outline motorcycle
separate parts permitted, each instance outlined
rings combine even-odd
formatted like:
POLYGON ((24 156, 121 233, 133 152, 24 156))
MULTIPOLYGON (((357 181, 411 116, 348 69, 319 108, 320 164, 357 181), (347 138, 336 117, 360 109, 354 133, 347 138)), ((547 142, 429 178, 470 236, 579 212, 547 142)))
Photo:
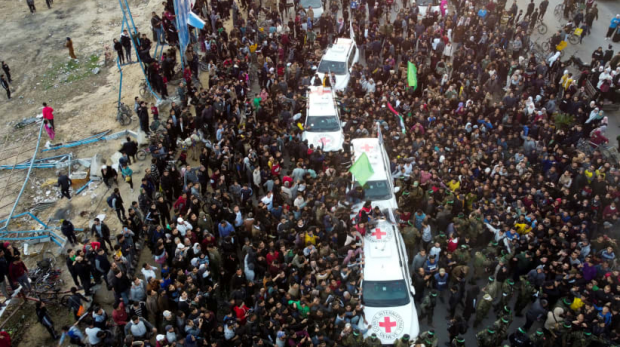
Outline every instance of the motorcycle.
POLYGON ((575 54, 571 55, 571 57, 565 62, 566 66, 568 66, 573 65, 577 67, 579 71, 588 70, 592 69, 591 68, 591 64, 583 62, 577 55, 576 57, 577 51, 575 54))

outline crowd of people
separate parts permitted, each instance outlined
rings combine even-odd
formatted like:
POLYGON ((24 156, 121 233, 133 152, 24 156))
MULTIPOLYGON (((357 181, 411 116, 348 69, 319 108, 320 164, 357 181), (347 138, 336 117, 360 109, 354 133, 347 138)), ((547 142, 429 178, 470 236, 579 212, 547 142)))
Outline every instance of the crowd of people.
MULTIPOLYGON (((454 1, 422 16, 417 5, 341 0, 324 1, 325 11, 318 19, 294 4, 222 1, 205 4, 199 0, 194 10, 208 23, 193 39, 169 113, 136 98, 135 108, 143 131, 150 134, 151 165, 141 174, 128 169, 137 147, 130 139, 124 144, 120 168, 104 167, 101 173, 107 186, 118 185, 118 172, 133 190, 133 175, 141 175, 138 198, 125 210, 118 186, 107 200, 123 224, 122 232, 113 236, 104 221, 94 220, 88 245, 68 251, 67 265, 75 283, 70 305, 78 323, 56 332, 44 305, 38 304, 36 314, 52 335, 77 345, 166 346, 381 346, 380 340, 368 331, 360 285, 365 257, 356 249, 375 220, 386 218, 399 225, 411 263, 416 305, 423 330, 418 336, 403 335, 394 346, 436 346, 442 335, 449 346, 608 346, 620 343, 620 276, 616 261, 620 172, 606 135, 607 119, 602 110, 602 98, 612 99, 618 85, 617 59, 606 60, 599 70, 575 77, 555 54, 549 61, 528 50, 534 6, 523 16, 515 3, 454 1), (318 78, 316 69, 323 52, 337 38, 352 34, 362 57, 352 68, 347 88, 336 93, 344 132, 343 150, 329 153, 302 140, 307 86, 331 86, 333 77, 318 78), (375 137, 381 132, 390 163, 399 208, 393 211, 370 210, 350 211, 353 200, 366 200, 351 179, 351 139, 375 137), (77 289, 91 293, 98 282, 114 291, 114 309, 110 313, 96 303, 80 319, 80 309, 87 300, 77 289), (200 58, 208 68, 208 87, 195 85, 200 58), (417 65, 417 87, 407 84, 407 61, 417 65), (448 319, 448 332, 433 330, 436 319, 448 319), (448 311, 440 314, 434 307, 447 297, 448 311), (514 317, 526 315, 522 327, 511 326, 514 317), (476 342, 464 337, 470 327, 476 329, 476 342), (141 253, 148 249, 153 261, 140 262, 141 253), (229 16, 234 24, 229 31, 222 24, 229 16), (595 87, 595 94, 586 93, 587 80, 595 87), (494 317, 494 323, 483 326, 486 317, 494 317)), ((130 62, 132 41, 160 96, 167 94, 167 83, 174 80, 178 46, 159 61, 150 57, 151 40, 130 38, 126 32, 114 43, 121 59, 130 62)), ((178 44, 172 2, 165 1, 162 18, 153 12, 153 42, 178 44)), ((534 21, 544 15, 548 4, 536 8, 534 21)), ((63 232, 70 235, 74 228, 63 224, 63 232)))

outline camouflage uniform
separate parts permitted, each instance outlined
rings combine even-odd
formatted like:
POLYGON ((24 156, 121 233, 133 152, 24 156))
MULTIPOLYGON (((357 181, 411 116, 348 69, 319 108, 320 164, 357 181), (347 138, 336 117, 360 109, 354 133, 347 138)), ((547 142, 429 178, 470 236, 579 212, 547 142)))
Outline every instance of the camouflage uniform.
POLYGON ((491 262, 483 253, 479 251, 475 253, 473 266, 474 266, 473 274, 470 280, 470 284, 475 284, 477 280, 483 277, 486 273, 486 269, 491 265, 491 262))
POLYGON ((488 294, 484 296, 482 300, 478 301, 477 305, 476 306, 476 314, 474 322, 474 327, 477 327, 487 315, 487 314, 492 306, 492 304, 493 298, 489 295, 488 294))
POLYGON ((481 331, 476 334, 476 338, 478 342, 478 346, 483 347, 497 347, 499 342, 498 339, 497 335, 495 331, 491 329, 486 329, 481 331))
POLYGON ((405 190, 398 199, 398 205, 403 211, 412 213, 414 211, 414 207, 413 198, 410 192, 409 192, 405 190))
POLYGON ((411 342, 408 337, 406 338, 404 337, 400 339, 396 339, 393 345, 395 347, 407 347, 411 346, 411 342))
POLYGON ((526 278, 526 276, 520 276, 520 281, 518 293, 514 308, 514 313, 515 311, 516 316, 522 316, 521 312, 531 301, 532 295, 534 295, 537 291, 533 284, 530 283, 526 278))
POLYGON ((575 347, 588 347, 594 342, 602 342, 601 339, 593 335, 589 332, 581 330, 582 331, 574 331, 569 334, 568 342, 568 346, 575 347))
POLYGON ((364 347, 381 347, 382 345, 381 341, 375 336, 368 336, 364 341, 364 347))
POLYGON ((458 337, 453 338, 450 344, 450 347, 461 347, 465 346, 465 339, 462 337, 456 336, 458 337))
POLYGON ((416 341, 416 344, 423 344, 426 346, 433 347, 437 347, 438 343, 438 338, 434 332, 432 331, 426 331, 421 333, 418 337, 416 341))
POLYGON ((415 247, 419 242, 421 238, 421 234, 417 228, 415 228, 414 223, 409 222, 404 228, 401 228, 402 235, 406 248, 409 259, 413 259, 413 251, 415 247))
POLYGON ((420 187, 418 186, 413 188, 412 187, 410 194, 412 201, 412 211, 418 208, 424 198, 425 191, 420 187))
POLYGON ((568 347, 568 339, 570 334, 572 330, 572 324, 569 322, 564 322, 561 326, 558 333, 556 334, 555 339, 553 345, 557 345, 559 341, 559 345, 563 347, 568 347))
POLYGON ((489 283, 482 291, 491 295, 494 299, 497 298, 500 293, 501 287, 495 279, 491 276, 490 278, 489 276, 489 283))
POLYGON ((426 295, 422 301, 420 308, 419 320, 423 320, 425 316, 428 318, 428 323, 431 327, 433 323, 433 317, 437 299, 437 292, 433 290, 426 295))
POLYGON ((459 248, 454 252, 455 258, 458 264, 463 265, 467 265, 471 259, 470 250, 467 246, 468 245, 461 245, 461 247, 459 248))
POLYGON ((364 341, 363 337, 358 331, 357 334, 354 332, 352 332, 344 339, 343 344, 348 347, 352 347, 361 346, 364 341))
POLYGON ((573 311, 572 310, 570 307, 573 302, 572 300, 571 300, 567 297, 563 297, 559 299, 551 310, 551 311, 555 310, 555 308, 559 307, 563 309, 565 313, 569 313, 573 311))
POLYGON ((547 342, 548 342, 542 329, 538 329, 533 333, 529 336, 531 342, 534 347, 542 347, 547 346, 547 342))
POLYGON ((442 250, 445 250, 447 246, 448 240, 444 232, 443 231, 439 231, 441 232, 433 238, 433 243, 439 243, 442 250))
POLYGON ((495 311, 497 312, 503 308, 503 307, 508 305, 513 296, 514 292, 514 281, 511 280, 513 279, 508 279, 502 284, 501 289, 500 299, 499 301, 495 306, 495 311))
POLYGON ((512 318, 509 316, 502 316, 502 317, 495 321, 493 325, 493 330, 496 331, 496 336, 502 340, 506 340, 508 336, 507 332, 509 327, 512 322, 512 318))

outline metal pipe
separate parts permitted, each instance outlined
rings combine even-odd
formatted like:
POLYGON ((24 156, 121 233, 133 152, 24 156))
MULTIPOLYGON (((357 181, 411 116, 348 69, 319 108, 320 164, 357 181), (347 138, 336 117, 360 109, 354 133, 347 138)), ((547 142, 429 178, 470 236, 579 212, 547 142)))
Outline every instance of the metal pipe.
POLYGON ((16 209, 20 199, 25 190, 27 184, 37 155, 39 150, 43 129, 44 124, 42 121, 40 128, 37 142, 33 157, 25 179, 21 189, 11 211, 8 216, 5 224, 0 230, 7 228, 16 209))
MULTIPOLYGON (((138 45, 132 34, 131 37, 138 62, 144 75, 145 81, 152 95, 156 98, 158 102, 161 100, 158 95, 154 92, 150 83, 147 77, 147 75, 141 60, 138 49, 138 45)), ((134 33, 138 35, 138 32, 133 19, 129 5, 127 0, 123 0, 125 4, 125 8, 120 0, 119 3, 123 12, 124 21, 127 21, 127 15, 128 15, 132 25, 134 33)), ((127 22, 127 26, 129 27, 129 22, 127 22)), ((138 44, 139 42, 139 36, 138 38, 138 44)))

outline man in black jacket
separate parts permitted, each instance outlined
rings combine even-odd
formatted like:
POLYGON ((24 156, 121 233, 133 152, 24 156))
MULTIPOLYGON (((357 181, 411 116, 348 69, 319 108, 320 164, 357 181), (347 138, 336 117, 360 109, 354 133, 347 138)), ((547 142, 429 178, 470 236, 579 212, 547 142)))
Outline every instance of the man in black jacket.
POLYGON ((91 228, 91 234, 99 236, 101 242, 101 246, 104 251, 108 254, 108 249, 105 243, 107 242, 111 249, 113 249, 113 246, 111 242, 110 235, 111 235, 109 227, 104 223, 97 218, 95 218, 93 224, 91 228))
POLYGON ((113 180, 115 184, 116 183, 117 183, 118 174, 116 170, 111 166, 109 167, 105 165, 102 165, 101 170, 101 175, 104 182, 108 188, 111 188, 112 184, 113 183, 109 180, 113 180))
POLYGON ((98 254, 96 258, 95 259, 95 268, 102 276, 108 288, 109 289, 113 288, 112 287, 111 283, 108 282, 107 275, 111 267, 111 263, 110 263, 106 254, 104 250, 102 248, 98 250, 98 254))
POLYGON ((131 282, 127 276, 119 269, 114 269, 114 277, 112 285, 115 297, 115 301, 114 305, 118 304, 122 297, 123 301, 129 303, 129 293, 131 285, 131 282))
POLYGON ((127 29, 125 29, 121 35, 120 37, 120 41, 125 51, 126 59, 127 64, 132 62, 131 57, 131 42, 132 40, 130 35, 129 34, 127 29))
POLYGON ((78 242, 77 238, 75 234, 75 229, 72 223, 68 220, 63 220, 61 227, 61 231, 63 234, 71 244, 72 246, 76 243, 78 242))
POLYGON ((90 289, 91 287, 91 283, 90 279, 91 273, 90 264, 85 261, 81 256, 77 256, 75 260, 74 267, 76 273, 83 285, 85 295, 91 295, 90 289))
MULTIPOLYGON (((126 142, 123 143, 120 152, 124 152, 125 153, 132 159, 133 159, 135 163, 137 161, 136 156, 138 150, 138 146, 137 142, 133 141, 130 137, 126 137, 126 142)), ((144 106, 146 109, 146 105, 144 102, 144 106)))
POLYGON ((4 250, 0 248, 0 290, 5 297, 5 300, 8 300, 10 297, 8 293, 7 287, 6 284, 6 279, 8 276, 8 268, 9 266, 7 261, 5 257, 4 250))
POLYGON ((57 186, 60 187, 61 193, 62 194, 61 198, 66 196, 71 201, 71 197, 69 193, 69 189, 71 186, 72 182, 70 178, 66 175, 65 175, 60 172, 58 172, 58 181, 57 186))

